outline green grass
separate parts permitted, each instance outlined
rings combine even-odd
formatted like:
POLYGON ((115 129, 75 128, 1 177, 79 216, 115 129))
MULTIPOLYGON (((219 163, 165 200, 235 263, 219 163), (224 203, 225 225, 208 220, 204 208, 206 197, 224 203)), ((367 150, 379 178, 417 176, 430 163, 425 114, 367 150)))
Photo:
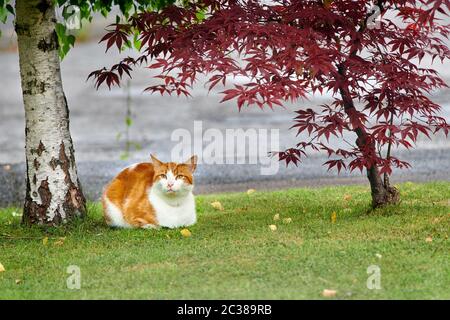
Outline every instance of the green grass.
POLYGON ((88 219, 60 229, 25 228, 21 226, 19 217, 13 217, 14 209, 0 210, 0 261, 7 271, 0 273, 0 299, 93 299, 102 298, 173 299, 320 299, 323 288, 337 290, 336 299, 450 299, 450 249, 448 237, 450 229, 450 182, 438 182, 426 184, 400 184, 402 201, 400 205, 369 212, 370 193, 368 188, 360 186, 314 189, 299 189, 271 192, 244 193, 197 196, 199 219, 198 224, 190 228, 193 236, 185 239, 178 230, 113 230, 104 226, 99 204, 90 204, 88 219), (68 290, 66 280, 70 275, 66 272, 69 265, 78 265, 81 271, 81 290, 68 290), (381 271, 381 290, 369 290, 366 285, 369 265, 378 265, 381 271), (216 200, 222 202, 225 211, 217 211, 209 204, 216 200), (285 225, 281 219, 291 217, 293 222, 285 225), (66 237, 62 246, 56 243, 62 235, 66 237), (269 229, 270 224, 276 224, 278 228, 274 232, 269 229), (281 220, 273 221, 274 214, 280 214, 281 220), (336 212, 336 221, 332 224, 331 215, 336 212), (43 244, 43 237, 49 237, 48 244, 43 244), (345 195, 352 195, 352 199, 344 199, 345 195))

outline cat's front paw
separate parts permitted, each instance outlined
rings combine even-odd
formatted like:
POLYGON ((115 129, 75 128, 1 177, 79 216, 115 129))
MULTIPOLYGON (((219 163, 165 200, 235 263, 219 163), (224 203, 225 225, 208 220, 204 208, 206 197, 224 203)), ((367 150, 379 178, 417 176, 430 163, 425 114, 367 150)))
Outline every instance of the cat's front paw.
POLYGON ((152 224, 145 224, 140 227, 143 229, 159 229, 160 227, 158 225, 152 224))

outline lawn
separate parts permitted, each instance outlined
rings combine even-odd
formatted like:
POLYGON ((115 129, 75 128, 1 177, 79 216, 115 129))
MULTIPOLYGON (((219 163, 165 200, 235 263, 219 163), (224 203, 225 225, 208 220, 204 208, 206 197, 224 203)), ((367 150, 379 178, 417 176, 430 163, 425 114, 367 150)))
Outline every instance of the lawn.
POLYGON ((199 218, 198 224, 189 228, 193 236, 185 237, 177 230, 111 230, 104 225, 99 204, 89 204, 89 218, 59 229, 25 228, 20 225, 19 210, 11 208, 0 210, 0 262, 6 270, 0 273, 0 299, 130 299, 321 299, 323 289, 337 290, 336 299, 450 299, 450 247, 448 237, 450 230, 450 181, 424 184, 405 183, 399 186, 403 200, 401 204, 374 211, 369 211, 370 191, 366 186, 351 186, 316 189, 296 189, 273 192, 240 193, 197 196, 199 218), (81 290, 67 289, 67 266, 77 265, 81 272, 81 290), (372 265, 378 266, 381 273, 381 289, 367 289, 367 268, 372 265), (219 201, 224 207, 223 212, 210 206, 213 201, 219 201), (277 225, 275 232, 268 225, 277 225), (273 221, 277 213, 281 219, 273 221))

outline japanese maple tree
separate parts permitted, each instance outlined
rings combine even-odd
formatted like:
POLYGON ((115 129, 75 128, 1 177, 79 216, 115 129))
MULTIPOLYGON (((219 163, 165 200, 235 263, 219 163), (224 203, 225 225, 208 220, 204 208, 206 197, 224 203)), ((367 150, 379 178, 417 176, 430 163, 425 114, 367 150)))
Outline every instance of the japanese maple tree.
POLYGON ((190 96, 189 92, 200 75, 207 75, 210 90, 220 84, 225 86, 232 76, 245 76, 249 81, 243 85, 236 84, 223 91, 223 101, 235 99, 239 108, 250 105, 273 108, 289 101, 294 102, 311 93, 331 92, 332 96, 330 103, 316 108, 303 108, 297 111, 293 126, 300 133, 306 131, 311 138, 285 151, 276 153, 280 160, 296 164, 311 150, 326 151, 330 159, 326 164, 330 168, 366 171, 371 187, 374 207, 397 202, 399 198, 398 190, 390 185, 389 178, 393 168, 405 168, 411 166, 392 154, 393 147, 412 148, 420 135, 430 136, 439 132, 448 134, 450 127, 439 114, 440 106, 429 99, 433 91, 447 86, 433 68, 420 66, 423 59, 444 61, 450 57, 450 52, 445 42, 449 34, 449 25, 444 22, 450 11, 450 0, 357 1, 353 0, 320 1, 316 0, 247 1, 227 0, 200 0, 167 7, 157 12, 140 12, 132 16, 124 23, 115 23, 101 41, 106 41, 107 49, 117 45, 119 50, 138 33, 141 44, 141 54, 136 58, 127 57, 109 69, 104 68, 91 73, 97 84, 118 85, 123 75, 129 75, 135 65, 146 64, 156 71, 161 84, 148 87, 147 91, 190 96), (330 136, 341 138, 346 130, 355 133, 356 141, 348 143, 348 148, 337 148, 330 144, 330 136))

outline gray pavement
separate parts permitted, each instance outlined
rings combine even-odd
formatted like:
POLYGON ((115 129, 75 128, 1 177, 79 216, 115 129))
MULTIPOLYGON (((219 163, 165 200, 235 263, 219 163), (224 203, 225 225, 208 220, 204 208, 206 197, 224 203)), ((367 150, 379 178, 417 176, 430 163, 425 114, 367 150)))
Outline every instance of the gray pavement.
MULTIPOLYGON (((324 96, 273 110, 262 111, 257 108, 245 108, 239 113, 234 102, 219 103, 221 97, 218 93, 221 89, 209 93, 200 83, 196 88, 191 99, 153 95, 143 92, 144 88, 155 82, 149 69, 141 69, 132 76, 130 93, 132 105, 133 123, 130 129, 131 140, 142 146, 142 150, 133 151, 127 161, 121 161, 120 157, 124 150, 125 141, 116 137, 125 130, 125 119, 127 94, 125 88, 115 88, 110 91, 105 87, 95 90, 92 83, 85 81, 89 72, 118 61, 117 53, 104 54, 104 47, 93 42, 77 45, 62 63, 63 82, 71 113, 71 127, 82 184, 89 199, 97 199, 105 183, 128 164, 147 160, 150 153, 155 153, 163 160, 168 160, 172 149, 178 143, 170 140, 173 131, 182 127, 193 133, 194 121, 202 121, 204 130, 214 128, 224 131, 232 128, 278 129, 280 136, 279 150, 293 146, 306 136, 295 137, 295 132, 289 129, 296 109, 315 106, 326 101, 330 97, 324 96)), ((351 183, 366 183, 365 177, 358 173, 338 175, 334 172, 328 172, 321 164, 326 161, 324 155, 314 154, 297 168, 293 166, 286 168, 281 163, 278 175, 261 176, 258 165, 200 165, 197 177, 197 193, 204 193, 224 191, 240 191, 248 188, 267 189, 351 183)), ((24 186, 24 121, 17 52, 0 52, 0 69, 2 73, 0 79, 0 206, 21 203, 24 186)), ((440 135, 431 141, 422 138, 418 141, 416 150, 410 151, 401 150, 401 156, 414 166, 411 170, 395 171, 393 181, 450 180, 450 140, 440 135)), ((435 100, 444 106, 443 116, 450 121, 449 89, 435 93, 435 100)), ((437 67, 450 84, 450 71, 446 65, 437 67)), ((224 154, 226 158, 234 156, 233 151, 224 154)), ((340 140, 331 140, 336 147, 340 145, 340 140)), ((355 139, 349 134, 348 140, 355 139)))
MULTIPOLYGON (((256 165, 199 165, 196 175, 196 194, 207 193, 246 191, 251 188, 259 191, 297 187, 313 187, 342 184, 367 184, 366 177, 358 172, 337 174, 328 172, 320 165, 327 159, 322 155, 313 155, 298 167, 292 166, 287 167, 281 166, 278 174, 273 176, 266 176, 260 175, 260 166, 256 165)), ((450 180, 449 151, 436 149, 432 153, 425 149, 412 152, 402 152, 401 157, 413 164, 413 169, 407 170, 395 170, 392 181, 395 183, 409 181, 421 182, 450 180)), ((81 161, 78 166, 81 181, 86 197, 91 200, 98 200, 105 184, 125 166, 132 164, 132 161, 81 161)), ((25 187, 25 167, 23 163, 0 167, 0 206, 20 205, 25 187)))

